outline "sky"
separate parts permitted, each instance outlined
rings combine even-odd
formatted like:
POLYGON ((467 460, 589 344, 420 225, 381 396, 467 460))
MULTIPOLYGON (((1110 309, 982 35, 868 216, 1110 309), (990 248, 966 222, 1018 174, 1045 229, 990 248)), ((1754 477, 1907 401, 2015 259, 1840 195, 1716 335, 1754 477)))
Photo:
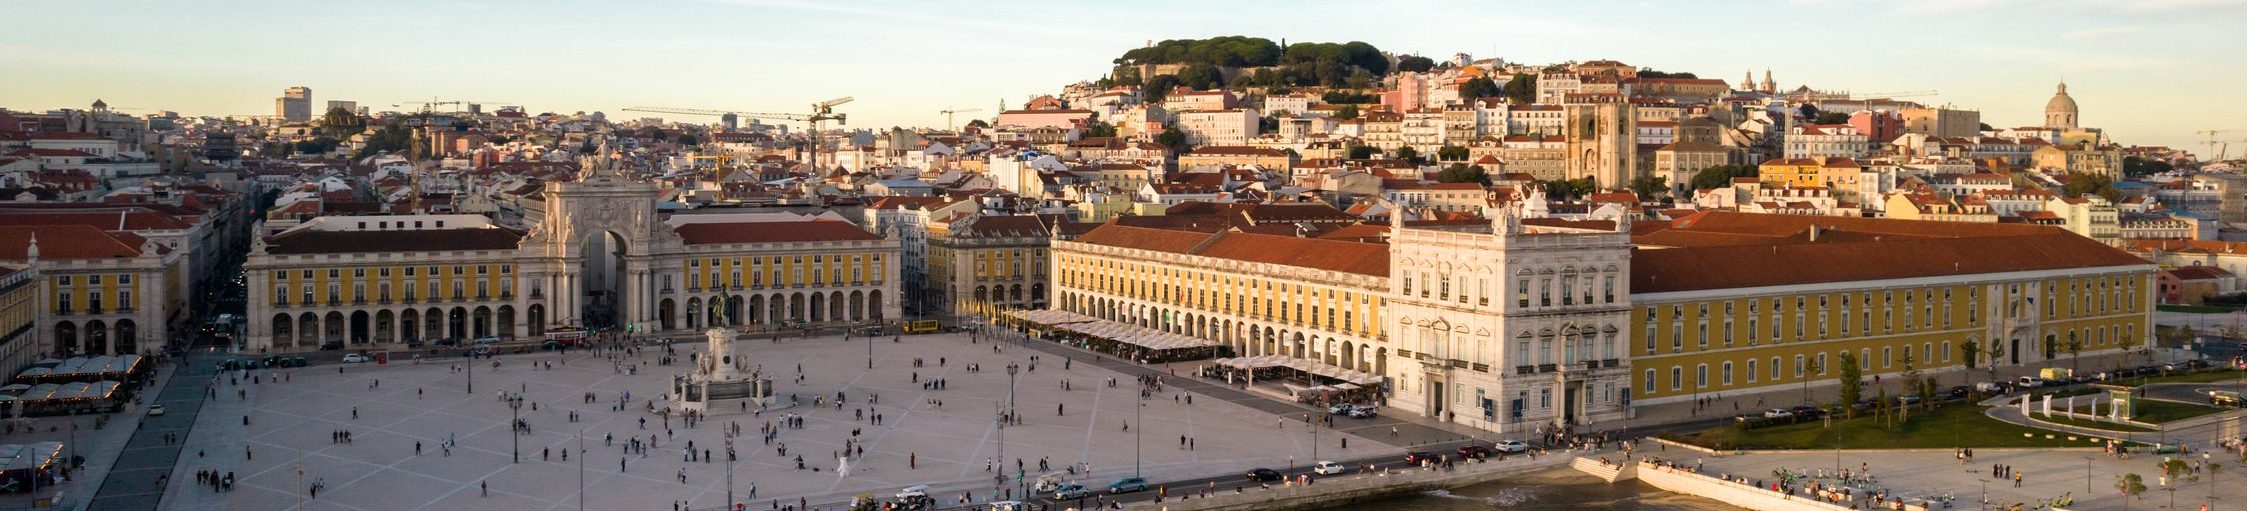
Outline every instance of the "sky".
POLYGON ((1535 64, 1601 59, 1737 82, 1744 72, 1770 69, 1781 86, 1869 92, 1935 90, 1941 95, 1914 99, 1982 111, 1983 121, 1998 127, 2040 125, 2042 106, 2064 79, 2088 126, 2104 128, 2119 143, 2205 150, 2203 129, 2241 129, 2221 136, 2247 149, 2247 106, 2237 89, 2247 82, 2246 0, 1704 0, 1479 2, 1457 0, 1129 1, 744 0, 528 1, 203 0, 199 1, 0 0, 0 108, 31 111, 88 105, 97 98, 132 115, 166 109, 192 115, 268 115, 284 87, 308 86, 318 106, 331 99, 352 100, 380 112, 407 101, 439 99, 523 106, 533 112, 603 111, 613 118, 642 116, 620 109, 642 105, 762 112, 803 112, 812 103, 849 95, 850 127, 943 126, 945 108, 980 108, 959 123, 1108 72, 1116 55, 1154 40, 1245 35, 1295 42, 1360 40, 1392 52, 1444 57, 1457 53, 1535 64))

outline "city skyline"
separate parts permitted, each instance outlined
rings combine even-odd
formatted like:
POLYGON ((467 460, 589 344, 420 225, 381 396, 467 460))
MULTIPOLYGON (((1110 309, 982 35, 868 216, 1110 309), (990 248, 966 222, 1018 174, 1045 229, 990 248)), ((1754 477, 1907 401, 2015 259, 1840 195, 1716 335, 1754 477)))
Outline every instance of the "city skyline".
POLYGON ((945 108, 994 110, 1107 72, 1115 56, 1153 40, 1244 34, 1288 41, 1365 41, 1389 52, 1442 58, 1458 52, 1530 63, 1604 59, 1736 82, 1742 72, 1772 70, 1781 86, 1866 91, 1940 90, 1940 96, 1913 99, 1977 110, 1995 128, 2033 125, 2054 84, 2065 80, 2084 108, 2083 122, 2126 144, 2163 145, 2204 152, 2198 130, 2235 128, 2247 108, 2222 100, 2221 84, 2247 78, 2222 55, 2241 40, 2218 27, 2247 15, 2247 1, 2225 0, 1898 2, 1799 0, 1709 6, 1677 2, 1604 3, 1582 6, 1414 1, 1341 19, 1342 2, 1309 9, 1256 2, 1210 16, 1171 16, 1186 4, 1078 5, 1034 16, 1010 14, 1044 6, 1018 2, 935 8, 904 4, 834 4, 780 0, 719 0, 648 5, 467 3, 370 12, 363 6, 226 2, 194 5, 126 2, 18 3, 24 28, 0 36, 0 64, 19 70, 4 84, 6 109, 80 108, 97 98, 130 115, 169 110, 191 115, 270 115, 272 98, 289 86, 310 86, 319 100, 353 99, 374 111, 411 109, 402 102, 438 97, 556 112, 602 111, 614 118, 639 118, 620 109, 640 105, 793 113, 816 101, 855 95, 849 127, 943 126, 945 108), (103 37, 76 37, 86 19, 107 28, 103 37), (1915 37, 1878 39, 1856 22, 1915 37), (1426 13, 1445 13, 1440 24, 1461 30, 1428 30, 1426 13), (299 35, 275 27, 318 26, 299 35), (700 27, 692 20, 729 20, 700 27))

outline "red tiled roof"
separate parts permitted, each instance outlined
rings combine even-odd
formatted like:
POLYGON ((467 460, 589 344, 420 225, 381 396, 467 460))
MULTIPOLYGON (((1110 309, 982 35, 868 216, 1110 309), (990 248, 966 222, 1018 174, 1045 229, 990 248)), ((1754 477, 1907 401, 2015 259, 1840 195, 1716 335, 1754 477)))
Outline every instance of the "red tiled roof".
POLYGON ((82 259, 129 258, 141 255, 140 246, 144 238, 121 233, 114 233, 83 225, 38 225, 34 226, 0 226, 0 260, 27 260, 29 247, 35 236, 39 246, 39 258, 44 259, 82 259))
POLYGON ((1634 229, 1634 242, 1642 246, 1631 258, 1633 292, 1665 292, 2024 271, 2140 265, 2148 264, 2144 259, 2056 227, 2028 224, 1994 224, 1792 215, 1764 215, 1709 211, 1689 215, 1674 222, 1634 229))
POLYGON ((1388 248, 1380 244, 1242 232, 1233 230, 1213 233, 1134 227, 1110 223, 1097 228, 1079 237, 1076 241, 1089 244, 1309 268, 1386 277, 1388 271, 1388 248))
POLYGON ((273 254, 400 253, 460 251, 515 250, 523 233, 500 228, 448 229, 400 231, 336 231, 304 230, 283 233, 267 239, 267 252, 273 254))
POLYGON ((807 221, 690 223, 674 229, 688 245, 713 244, 800 242, 877 240, 883 237, 866 231, 847 221, 827 220, 807 221))

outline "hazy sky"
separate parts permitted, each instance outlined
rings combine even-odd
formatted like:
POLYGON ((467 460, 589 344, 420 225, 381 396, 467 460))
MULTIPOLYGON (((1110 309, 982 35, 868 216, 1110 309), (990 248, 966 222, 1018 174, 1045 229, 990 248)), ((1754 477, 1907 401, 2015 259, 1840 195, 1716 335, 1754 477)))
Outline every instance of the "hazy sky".
MULTIPOLYGON (((779 112, 802 111, 810 103, 849 94, 851 126, 942 125, 946 106, 984 109, 977 116, 1106 72, 1114 56, 1152 40, 1239 34, 1295 41, 1367 41, 1384 50, 1442 57, 1458 52, 1531 63, 1602 59, 1735 81, 1747 70, 1772 69, 1781 85, 1864 91, 1940 90, 1930 101, 1982 110, 1985 122, 2000 127, 2040 124, 2042 105, 2062 78, 2083 109, 2082 120, 2124 143, 2203 149, 2194 130, 2247 128, 2239 88, 2247 82, 2246 0, 1862 0, 1487 2, 1432 0, 1230 2, 1145 0, 1115 2, 806 0, 431 2, 383 1, 0 1, 0 107, 25 110, 83 106, 98 98, 134 114, 162 108, 190 114, 272 114, 273 98, 294 84, 312 87, 316 104, 344 98, 381 111, 403 101, 435 97, 524 106, 533 112, 608 111, 645 105, 779 112)), ((2247 130, 2224 135, 2247 148, 2247 130)))

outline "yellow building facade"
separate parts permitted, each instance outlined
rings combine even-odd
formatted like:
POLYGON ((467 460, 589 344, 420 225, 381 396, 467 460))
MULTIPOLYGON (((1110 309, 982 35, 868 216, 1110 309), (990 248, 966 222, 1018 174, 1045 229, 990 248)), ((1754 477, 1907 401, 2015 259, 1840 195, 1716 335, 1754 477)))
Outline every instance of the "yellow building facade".
POLYGON ((1053 242, 1056 308, 1168 332, 1190 335, 1224 344, 1239 356, 1280 355, 1378 374, 1391 350, 1380 322, 1387 303, 1387 248, 1376 244, 1232 232, 1212 233, 1145 228, 1108 224, 1070 241, 1053 242))

